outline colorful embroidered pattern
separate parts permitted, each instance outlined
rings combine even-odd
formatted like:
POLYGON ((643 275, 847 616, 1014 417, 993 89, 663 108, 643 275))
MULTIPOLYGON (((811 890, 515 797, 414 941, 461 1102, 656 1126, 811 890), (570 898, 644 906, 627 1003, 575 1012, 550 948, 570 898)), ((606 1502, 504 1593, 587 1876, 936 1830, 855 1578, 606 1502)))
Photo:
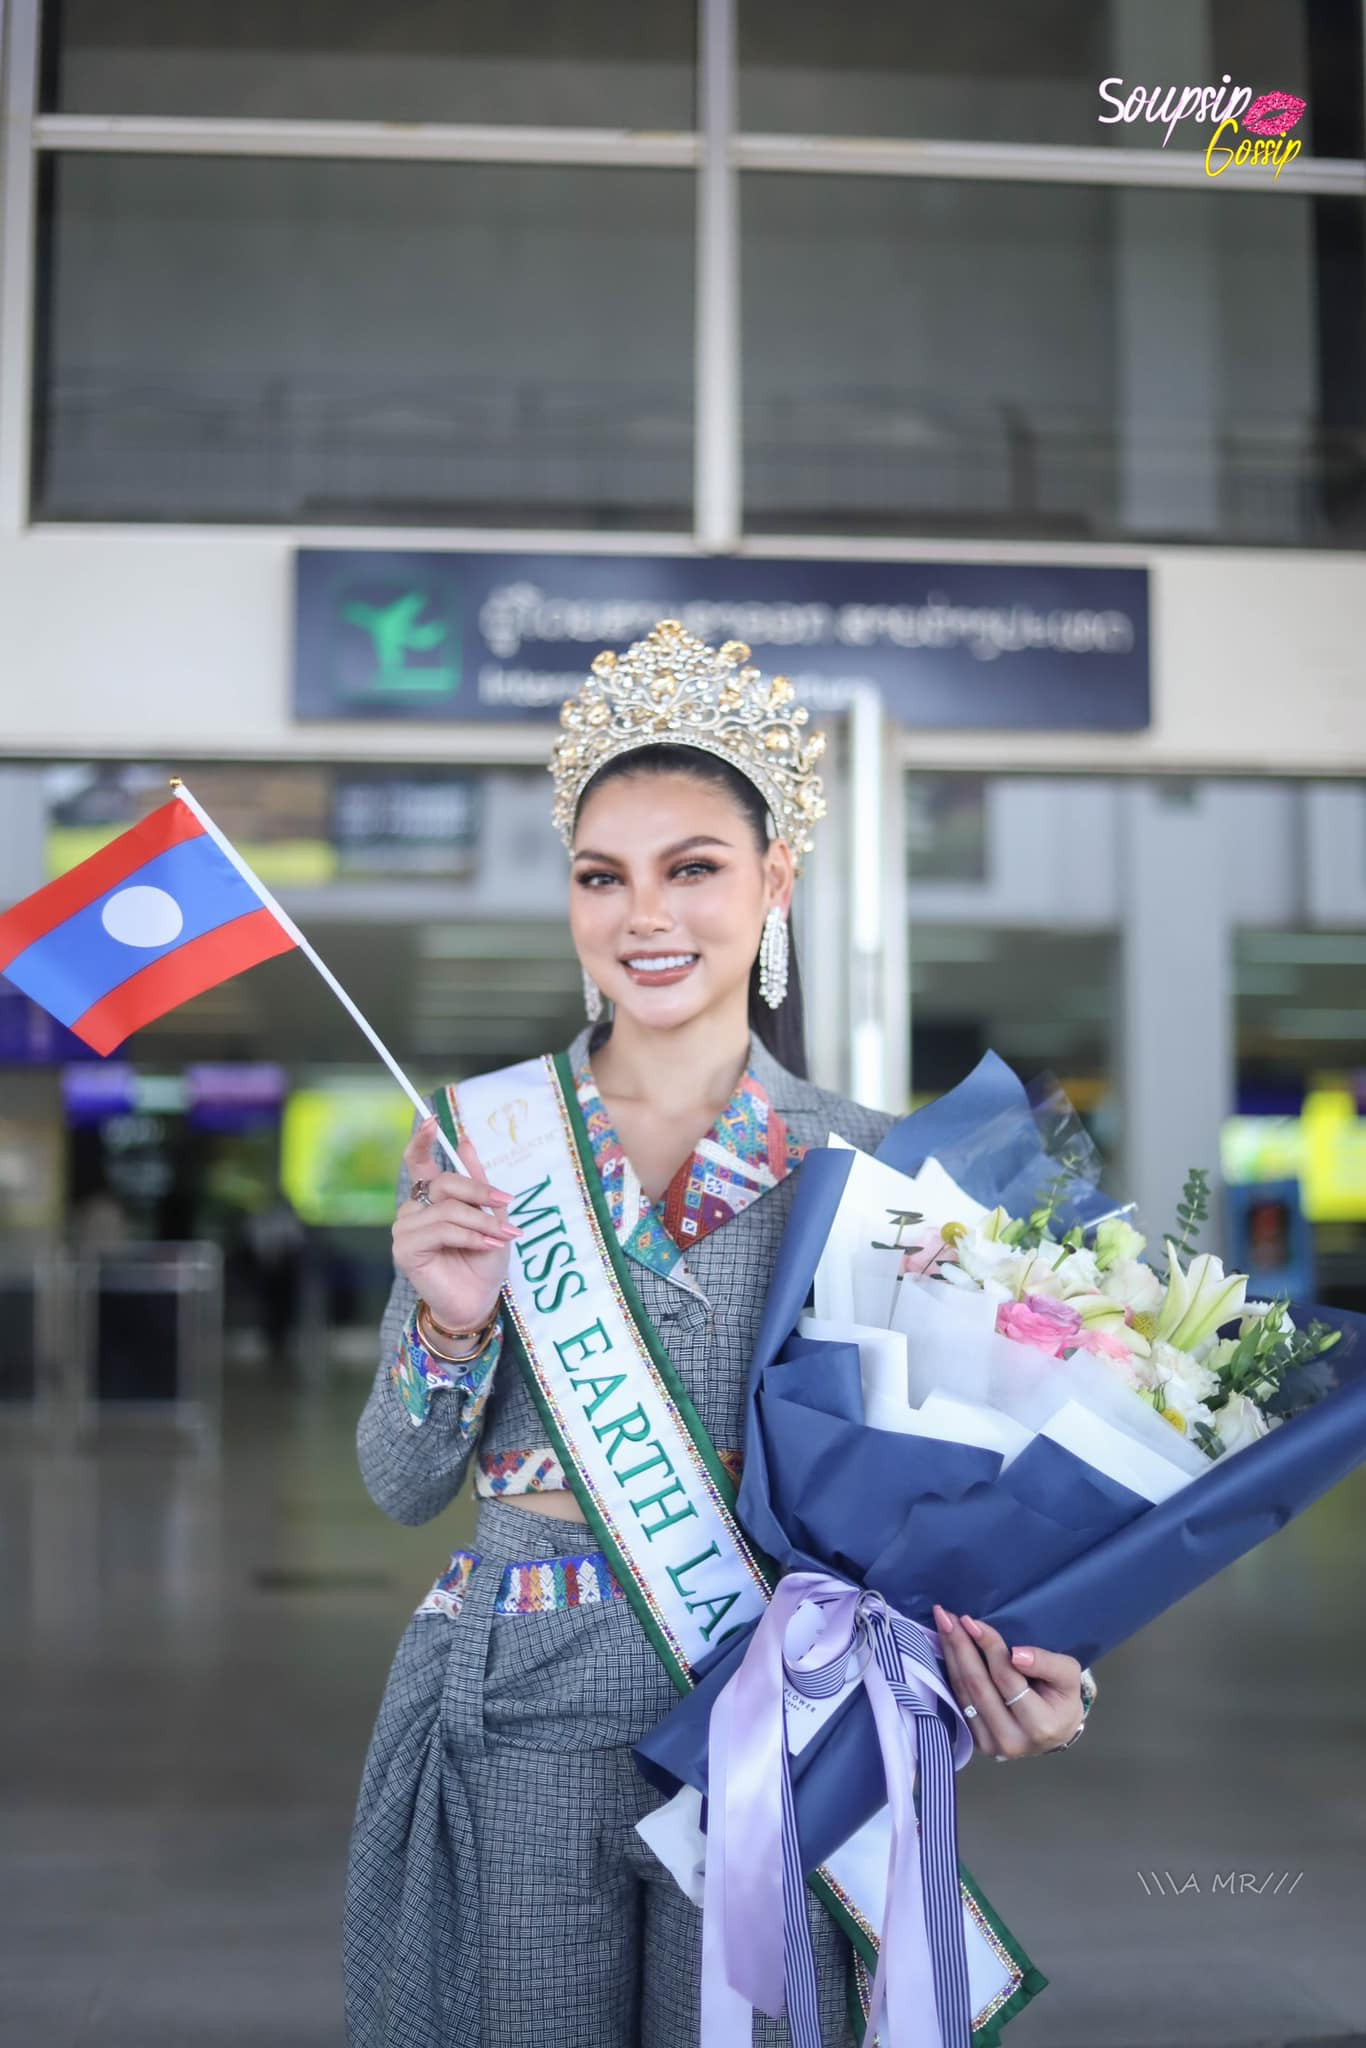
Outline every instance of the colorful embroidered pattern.
POLYGON ((482 1350, 465 1365, 456 1366, 437 1359, 427 1352, 417 1334, 415 1308, 400 1334, 389 1374, 414 1427, 421 1427, 426 1419, 434 1389, 461 1389, 466 1397, 460 1412, 460 1427, 465 1436, 473 1435, 480 1422, 502 1346, 502 1323, 498 1324, 482 1350))
POLYGON ((602 1552, 595 1552, 576 1556, 558 1557, 540 1562, 515 1563, 506 1566, 493 1611, 501 1615, 548 1612, 576 1606, 602 1604, 627 1597, 602 1552))
POLYGON ((455 1552, 452 1557, 448 1570, 439 1577, 415 1612, 436 1612, 453 1619, 459 1613, 470 1578, 479 1560, 476 1554, 468 1552, 455 1552))
MULTIPOLYGON (((626 1597, 602 1552, 507 1564, 493 1606, 493 1613, 503 1615, 551 1612, 578 1606, 603 1604, 626 1597)), ((446 1572, 440 1576, 415 1613, 438 1613, 454 1620, 462 1607, 471 1577, 480 1560, 476 1552, 456 1551, 446 1572)))
POLYGON ((557 1455, 548 1447, 485 1454, 480 1457, 475 1486, 476 1496, 488 1498, 531 1493, 565 1491, 568 1485, 564 1469, 557 1455))
POLYGON ((743 1211, 753 1200, 783 1179, 801 1161, 806 1148, 790 1132, 754 1073, 747 1071, 713 1127, 673 1177, 661 1201, 651 1202, 644 1192, 604 1106, 586 1057, 575 1073, 576 1090, 616 1237, 630 1256, 661 1273, 668 1274, 680 1263, 686 1248, 743 1211))

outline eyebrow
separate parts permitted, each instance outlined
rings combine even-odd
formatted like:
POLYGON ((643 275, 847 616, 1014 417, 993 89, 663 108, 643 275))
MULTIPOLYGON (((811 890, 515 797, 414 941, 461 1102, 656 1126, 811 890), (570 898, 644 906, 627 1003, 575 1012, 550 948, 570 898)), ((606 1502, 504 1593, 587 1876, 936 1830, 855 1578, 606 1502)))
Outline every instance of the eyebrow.
MULTIPOLYGON (((716 836, 705 834, 695 834, 676 842, 661 850, 661 858, 670 858, 685 850, 704 845, 727 847, 732 843, 716 836)), ((579 849, 574 856, 575 861, 593 860, 620 865, 620 858, 614 855, 589 849, 579 849)))

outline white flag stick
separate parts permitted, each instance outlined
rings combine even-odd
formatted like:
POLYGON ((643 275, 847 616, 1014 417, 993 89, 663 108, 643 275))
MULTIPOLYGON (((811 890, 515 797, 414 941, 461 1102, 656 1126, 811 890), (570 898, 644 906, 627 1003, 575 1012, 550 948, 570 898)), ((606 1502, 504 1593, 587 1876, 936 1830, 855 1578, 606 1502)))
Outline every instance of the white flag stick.
MULTIPOLYGON (((170 781, 176 798, 186 805, 240 875, 308 959, 362 1031, 425 1122, 431 1111, 378 1035, 303 934, 178 777, 170 781)), ((467 1170, 438 1121, 436 1135, 454 1170, 468 1176, 467 1170)))

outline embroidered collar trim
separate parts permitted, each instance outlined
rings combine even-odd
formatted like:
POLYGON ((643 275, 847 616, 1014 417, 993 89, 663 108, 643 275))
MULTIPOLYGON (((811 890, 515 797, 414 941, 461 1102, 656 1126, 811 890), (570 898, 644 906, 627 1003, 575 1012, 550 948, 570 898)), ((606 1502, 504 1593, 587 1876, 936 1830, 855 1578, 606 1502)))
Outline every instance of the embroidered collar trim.
POLYGON ((757 1070, 756 1041, 751 1041, 751 1060, 726 1106, 690 1156, 677 1170, 661 1200, 651 1201, 643 1190, 599 1094, 589 1063, 586 1033, 570 1048, 576 1089, 616 1235, 628 1255, 662 1273, 671 1273, 682 1261, 687 1248, 732 1219, 798 1165, 807 1147, 788 1130, 757 1070))

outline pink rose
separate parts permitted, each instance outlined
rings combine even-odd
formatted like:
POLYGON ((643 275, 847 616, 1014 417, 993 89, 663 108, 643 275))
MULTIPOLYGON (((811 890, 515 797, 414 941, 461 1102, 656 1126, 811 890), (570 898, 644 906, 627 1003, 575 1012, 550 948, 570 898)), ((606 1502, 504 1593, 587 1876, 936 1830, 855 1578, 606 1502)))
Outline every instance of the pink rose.
POLYGON ((903 1276, 932 1277, 943 1263, 956 1261, 956 1253, 952 1245, 946 1242, 937 1228, 925 1233, 922 1243, 903 1251, 899 1270, 903 1276))
POLYGON ((1046 1296, 1028 1295, 1021 1301, 1011 1301, 1001 1304, 997 1311, 996 1328, 999 1333, 1017 1342, 1029 1345, 1055 1357, 1061 1357, 1069 1349, 1075 1348, 1084 1327, 1081 1316, 1066 1303, 1046 1296))

